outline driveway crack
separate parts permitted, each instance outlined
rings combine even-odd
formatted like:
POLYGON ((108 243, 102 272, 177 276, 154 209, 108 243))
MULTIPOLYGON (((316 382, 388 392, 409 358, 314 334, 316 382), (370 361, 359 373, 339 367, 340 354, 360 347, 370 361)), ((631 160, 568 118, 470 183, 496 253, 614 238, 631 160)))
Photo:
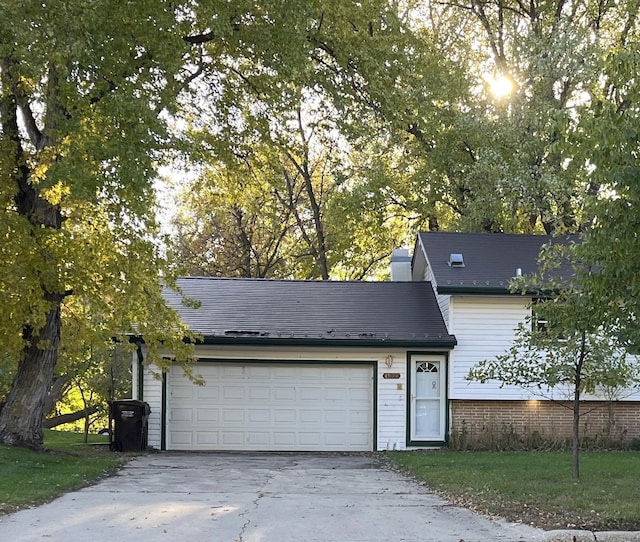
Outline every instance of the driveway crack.
POLYGON ((265 481, 258 490, 256 497, 252 502, 253 506, 250 510, 249 507, 239 514, 239 517, 243 518, 245 521, 235 542, 244 542, 244 537, 247 530, 252 521, 249 516, 250 512, 254 512, 259 507, 259 503, 266 493, 265 490, 266 486, 272 481, 275 475, 272 471, 270 471, 265 481))

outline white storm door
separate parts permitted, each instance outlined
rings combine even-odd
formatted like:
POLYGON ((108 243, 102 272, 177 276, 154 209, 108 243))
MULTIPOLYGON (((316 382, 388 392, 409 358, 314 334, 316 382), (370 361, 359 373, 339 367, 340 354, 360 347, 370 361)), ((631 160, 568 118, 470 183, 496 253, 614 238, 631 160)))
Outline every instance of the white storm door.
POLYGON ((445 430, 446 380, 445 376, 446 366, 444 358, 437 356, 420 356, 411 358, 411 441, 445 441, 445 430))

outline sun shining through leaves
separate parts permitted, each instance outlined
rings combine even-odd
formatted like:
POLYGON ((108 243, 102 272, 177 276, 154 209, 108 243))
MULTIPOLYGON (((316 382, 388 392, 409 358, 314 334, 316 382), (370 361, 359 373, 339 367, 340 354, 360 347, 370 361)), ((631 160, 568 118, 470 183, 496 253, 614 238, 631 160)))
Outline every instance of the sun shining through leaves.
POLYGON ((515 84, 512 78, 504 74, 498 74, 494 76, 487 73, 483 78, 488 86, 490 93, 493 97, 498 99, 510 96, 515 91, 515 84))

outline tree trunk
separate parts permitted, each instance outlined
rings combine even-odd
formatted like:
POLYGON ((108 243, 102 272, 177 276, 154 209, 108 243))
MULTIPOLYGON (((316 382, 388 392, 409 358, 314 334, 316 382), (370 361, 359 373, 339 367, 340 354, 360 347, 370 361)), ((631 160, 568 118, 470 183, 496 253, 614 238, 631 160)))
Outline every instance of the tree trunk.
POLYGON ((67 385, 70 380, 70 375, 58 375, 60 376, 55 376, 49 390, 44 408, 45 416, 53 412, 57 403, 62 399, 67 389, 67 385))
POLYGON ((580 394, 578 390, 576 390, 573 403, 573 435, 572 454, 573 476, 574 478, 578 479, 580 474, 579 463, 579 434, 580 412, 580 394))
MULTIPOLYGON (((31 448, 39 450, 43 449, 43 417, 47 414, 46 407, 47 398, 53 379, 57 361, 61 330, 61 305, 66 293, 59 293, 63 285, 39 272, 42 301, 46 302, 48 310, 41 328, 35 330, 31 321, 25 322, 21 332, 25 343, 5 406, 0 414, 0 443, 31 448)), ((46 242, 40 242, 41 236, 35 234, 43 228, 54 231, 62 228, 62 215, 59 205, 52 203, 41 194, 39 183, 32 183, 29 154, 24 149, 18 121, 18 81, 13 79, 17 72, 13 69, 17 64, 16 60, 10 56, 0 59, 0 85, 3 91, 0 100, 1 141, 8 161, 13 161, 12 168, 5 168, 11 175, 15 184, 14 203, 16 213, 28 221, 32 229, 32 249, 52 271, 59 267, 46 242)), ((53 144, 52 134, 56 133, 61 120, 66 119, 66 112, 59 99, 59 80, 56 68, 52 64, 47 75, 46 108, 43 131, 39 130, 35 119, 29 107, 21 107, 22 118, 33 147, 39 151, 53 144)))
POLYGON ((579 462, 580 434, 579 430, 580 418, 580 404, 582 380, 582 371, 586 356, 586 332, 582 330, 579 357, 575 366, 574 383, 573 416, 573 438, 572 453, 573 477, 578 479, 580 474, 579 462))
POLYGON ((45 325, 35 334, 28 328, 24 333, 27 342, 4 407, 0 415, 0 442, 7 445, 22 446, 38 450, 43 450, 43 435, 42 424, 48 392, 54 376, 61 330, 61 298, 52 301, 52 307, 47 315, 45 325))

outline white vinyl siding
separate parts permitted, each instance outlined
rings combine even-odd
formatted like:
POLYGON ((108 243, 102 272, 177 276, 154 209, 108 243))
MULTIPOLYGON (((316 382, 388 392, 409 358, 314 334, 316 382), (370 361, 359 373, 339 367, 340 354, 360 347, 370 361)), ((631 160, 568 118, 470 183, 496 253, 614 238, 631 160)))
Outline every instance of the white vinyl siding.
POLYGON ((430 281, 435 293, 437 302, 445 324, 449 333, 452 334, 449 318, 450 318, 450 295, 442 295, 437 293, 437 283, 435 277, 432 272, 431 266, 427 264, 425 265, 423 279, 425 281, 430 281))
POLYGON ((393 358, 393 363, 391 367, 387 367, 382 358, 378 360, 378 393, 377 416, 378 425, 377 450, 396 449, 406 449, 406 359, 407 355, 406 351, 388 351, 393 358), (384 374, 400 374, 399 379, 384 378, 384 374))
MULTIPOLYGON (((466 380, 466 376, 475 364, 485 359, 493 359, 497 356, 505 353, 511 346, 515 337, 515 331, 519 323, 524 321, 530 313, 529 298, 521 296, 451 296, 451 319, 449 332, 456 336, 457 344, 450 356, 450 399, 478 399, 497 400, 548 399, 552 397, 559 400, 565 400, 571 397, 571 393, 560 388, 556 389, 553 394, 534 389, 530 392, 518 386, 500 386, 500 381, 493 381, 482 384, 478 382, 466 380)), ((619 400, 638 400, 640 395, 639 391, 619 389, 616 395, 619 400)), ((595 395, 587 394, 582 397, 586 400, 607 399, 604 395, 595 395)))
POLYGON ((437 302, 445 324, 449 333, 453 335, 454 334, 451 330, 450 315, 450 310, 451 296, 447 295, 436 295, 437 302))
POLYGON ((528 298, 520 296, 451 296, 450 309, 449 332, 456 336, 457 344, 451 353, 450 364, 450 399, 492 399, 511 400, 531 398, 531 394, 517 386, 500 386, 500 382, 493 381, 482 384, 478 382, 466 380, 466 376, 475 364, 485 359, 492 359, 506 352, 511 346, 515 337, 515 330, 520 322, 524 321, 529 313, 528 298))
POLYGON ((162 404, 162 382, 159 377, 160 373, 156 367, 152 368, 145 366, 143 373, 143 396, 141 399, 149 404, 151 410, 148 422, 148 445, 159 449, 161 445, 161 426, 162 404), (155 375, 159 375, 157 379, 155 375))

